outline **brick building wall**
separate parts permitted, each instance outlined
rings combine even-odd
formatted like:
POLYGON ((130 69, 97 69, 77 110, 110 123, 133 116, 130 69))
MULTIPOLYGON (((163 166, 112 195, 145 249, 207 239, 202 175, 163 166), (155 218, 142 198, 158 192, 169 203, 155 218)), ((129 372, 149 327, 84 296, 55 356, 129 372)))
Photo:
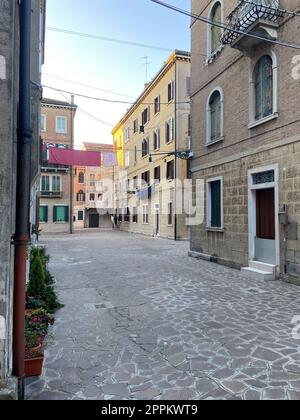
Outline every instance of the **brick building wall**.
MULTIPOLYGON (((299 256, 299 183, 300 97, 296 93, 300 87, 300 81, 292 76, 294 67, 293 60, 297 51, 293 49, 270 44, 264 42, 246 51, 224 46, 210 63, 204 57, 207 53, 207 26, 195 20, 192 24, 192 124, 194 160, 192 164, 193 180, 202 179, 207 180, 217 177, 223 177, 223 195, 224 229, 217 231, 207 229, 208 215, 207 209, 208 193, 204 196, 205 212, 204 224, 192 228, 191 237, 191 249, 201 254, 209 254, 213 260, 238 267, 247 266, 250 252, 249 245, 249 212, 251 208, 249 201, 249 171, 274 165, 278 167, 278 212, 275 216, 275 220, 279 227, 278 235, 280 261, 278 261, 277 274, 292 277, 296 281, 300 273, 299 256), (250 124, 251 92, 250 82, 256 63, 265 54, 272 54, 277 63, 277 114, 270 120, 251 128, 250 124), (207 106, 209 95, 216 87, 223 90, 224 124, 224 138, 215 144, 207 145, 207 106)), ((278 38, 298 43, 299 19, 286 15, 281 21, 278 30, 278 38)), ((209 17, 215 1, 192 1, 193 13, 209 17)), ((237 5, 237 1, 225 0, 222 5, 224 19, 237 5)), ((293 11, 298 4, 292 1, 285 1, 283 6, 293 11)))

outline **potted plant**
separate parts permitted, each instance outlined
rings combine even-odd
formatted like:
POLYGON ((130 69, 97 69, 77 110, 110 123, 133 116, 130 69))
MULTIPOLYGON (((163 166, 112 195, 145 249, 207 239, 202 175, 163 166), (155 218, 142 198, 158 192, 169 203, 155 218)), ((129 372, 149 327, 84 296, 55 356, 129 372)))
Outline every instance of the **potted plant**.
POLYGON ((38 334, 36 334, 27 331, 25 335, 25 377, 33 377, 40 376, 42 373, 43 364, 44 358, 44 354, 42 350, 43 341, 44 337, 38 334))

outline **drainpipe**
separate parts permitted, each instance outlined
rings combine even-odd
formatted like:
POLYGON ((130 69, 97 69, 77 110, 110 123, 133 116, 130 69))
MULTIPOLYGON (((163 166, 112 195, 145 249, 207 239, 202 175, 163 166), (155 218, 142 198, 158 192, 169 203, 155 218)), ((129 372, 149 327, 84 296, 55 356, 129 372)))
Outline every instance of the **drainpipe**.
MULTIPOLYGON (((72 235, 74 232, 74 219, 73 221, 74 215, 74 181, 73 166, 70 166, 70 217, 70 234, 72 235)), ((74 95, 72 95, 71 98, 71 103, 72 107, 71 112, 71 150, 75 149, 74 148, 74 108, 73 110, 74 102, 74 95)))
POLYGON ((25 371, 25 327, 26 271, 27 249, 29 241, 29 218, 30 196, 30 162, 32 135, 31 124, 31 86, 30 82, 31 70, 31 0, 22 0, 20 4, 20 56, 19 69, 20 73, 19 90, 19 110, 18 133, 17 160, 17 177, 16 200, 17 204, 16 213, 16 221, 15 234, 13 240, 15 247, 14 274, 13 331, 13 375, 18 378, 18 399, 23 401, 24 397, 25 371))
POLYGON ((174 179, 175 177, 174 186, 174 240, 177 241, 178 237, 178 226, 177 207, 177 176, 178 172, 177 167, 178 162, 177 157, 177 135, 179 131, 180 130, 177 130, 177 96, 178 98, 177 91, 177 60, 175 60, 175 117, 174 121, 175 121, 174 125, 175 145, 174 169, 174 179))

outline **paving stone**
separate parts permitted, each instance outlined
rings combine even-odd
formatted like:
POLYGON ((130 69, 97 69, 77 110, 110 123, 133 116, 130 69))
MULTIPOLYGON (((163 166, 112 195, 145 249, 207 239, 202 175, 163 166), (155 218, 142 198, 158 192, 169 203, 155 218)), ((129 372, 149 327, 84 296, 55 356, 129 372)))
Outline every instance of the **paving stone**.
POLYGON ((300 400, 300 391, 296 390, 288 390, 287 392, 289 400, 300 400))
POLYGON ((260 347, 256 349, 257 350, 253 353, 253 357, 258 359, 265 360, 271 362, 273 362, 281 358, 281 354, 277 353, 265 348, 260 347))
POLYGON ((157 397, 161 394, 161 390, 160 392, 159 388, 153 387, 146 390, 137 392, 133 394, 133 398, 136 400, 152 400, 157 397))
POLYGON ((183 389, 185 388, 178 390, 174 389, 167 391, 162 394, 161 399, 165 401, 182 401, 191 400, 196 397, 196 393, 194 390, 188 389, 183 389))
POLYGON ((129 396, 129 393, 128 388, 126 384, 106 384, 108 385, 104 385, 102 388, 103 393, 107 395, 113 395, 121 397, 125 397, 129 396))
POLYGON ((237 394, 241 393, 247 389, 247 385, 239 381, 235 380, 229 380, 225 381, 222 381, 221 383, 222 385, 226 390, 235 394, 237 394))
POLYGON ((259 391, 253 390, 249 390, 245 392, 244 397, 245 400, 253 401, 257 401, 261 400, 261 393, 259 391))
POLYGON ((284 389, 282 388, 269 388, 264 391, 263 396, 264 399, 273 400, 282 400, 286 399, 286 393, 284 389))

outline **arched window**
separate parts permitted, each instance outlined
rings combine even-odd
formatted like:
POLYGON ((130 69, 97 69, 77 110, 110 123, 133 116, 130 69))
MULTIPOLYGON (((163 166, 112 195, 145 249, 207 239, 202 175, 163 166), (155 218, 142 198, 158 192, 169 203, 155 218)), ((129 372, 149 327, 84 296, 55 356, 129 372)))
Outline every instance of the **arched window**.
POLYGON ((223 133, 223 92, 219 89, 215 89, 211 94, 208 99, 207 112, 207 143, 211 143, 222 139, 224 134, 223 133))
POLYGON ((255 67, 254 73, 255 107, 255 120, 259 120, 272 115, 274 111, 273 106, 273 99, 274 95, 273 88, 273 63, 272 58, 268 55, 263 55, 258 62, 255 67))
POLYGON ((81 190, 80 190, 77 195, 77 202, 84 202, 85 200, 85 195, 83 191, 81 190))
MULTIPOLYGON (((208 25, 208 55, 209 57, 213 55, 219 48, 221 44, 221 42, 222 28, 219 27, 215 25, 211 24, 212 25, 208 25)), ((220 1, 216 1, 212 7, 208 17, 212 22, 219 23, 223 21, 223 17, 222 4, 220 1)))
POLYGON ((78 178, 79 185, 80 184, 84 184, 85 181, 85 177, 83 172, 80 172, 78 178))

